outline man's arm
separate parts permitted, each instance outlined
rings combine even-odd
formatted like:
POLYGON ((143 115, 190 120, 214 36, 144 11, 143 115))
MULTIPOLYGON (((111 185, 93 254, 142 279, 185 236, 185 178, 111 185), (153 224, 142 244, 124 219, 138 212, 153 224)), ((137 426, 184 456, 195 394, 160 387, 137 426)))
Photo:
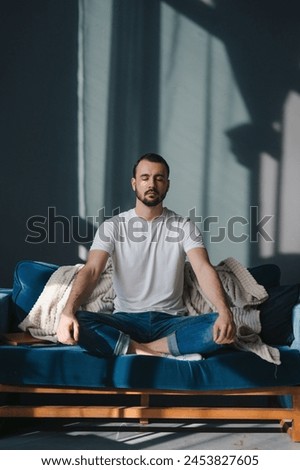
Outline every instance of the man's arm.
POLYGON ((231 311, 228 305, 223 287, 217 273, 211 264, 206 249, 204 248, 195 248, 188 251, 187 255, 197 278, 198 282, 208 299, 215 307, 219 315, 214 325, 214 341, 219 344, 225 344, 230 343, 233 341, 236 331, 231 311))
POLYGON ((85 265, 77 274, 75 279, 67 302, 60 319, 57 330, 57 337, 59 342, 72 345, 78 341, 79 331, 79 326, 75 314, 82 304, 84 304, 96 286, 101 274, 104 269, 109 256, 109 254, 102 250, 91 250, 88 259, 85 265))

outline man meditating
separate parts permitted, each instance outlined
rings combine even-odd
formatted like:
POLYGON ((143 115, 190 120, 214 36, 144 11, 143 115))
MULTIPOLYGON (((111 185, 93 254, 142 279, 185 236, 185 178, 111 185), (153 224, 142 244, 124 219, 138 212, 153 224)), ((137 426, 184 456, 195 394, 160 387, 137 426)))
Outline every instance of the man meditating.
MULTIPOLYGON (((169 167, 165 159, 156 154, 145 154, 134 165, 131 184, 136 197, 135 207, 106 221, 98 228, 85 265, 78 271, 66 304, 60 316, 57 331, 57 341, 66 344, 79 344, 92 353, 104 357, 128 354, 163 356, 183 360, 198 360, 218 349, 238 344, 237 327, 234 320, 235 308, 228 304, 227 297, 217 271, 211 264, 200 232, 192 221, 179 215, 162 205, 169 188, 169 167), (110 257, 113 266, 114 312, 98 313, 80 310, 95 289, 110 257), (187 315, 187 306, 183 299, 184 275, 187 258, 202 293, 214 310, 193 312, 197 315, 187 315)), ((291 316, 292 308, 299 300, 299 285, 273 287, 271 279, 260 278, 261 272, 243 268, 255 283, 263 284, 267 290, 260 286, 266 295, 259 306, 261 330, 259 340, 271 345, 291 344, 293 340, 291 316)), ((278 356, 268 358, 280 363, 278 356)))
POLYGON ((127 354, 137 354, 166 356, 188 360, 201 359, 201 355, 210 352, 232 342, 236 331, 231 310, 228 305, 222 285, 214 268, 211 264, 200 233, 196 226, 187 218, 181 217, 162 205, 169 188, 169 166, 163 158, 156 154, 146 154, 141 157, 134 166, 131 184, 136 196, 135 208, 120 214, 104 222, 97 231, 85 266, 78 272, 66 305, 61 315, 57 331, 58 340, 66 345, 78 343, 93 353, 103 356, 127 354), (111 255, 113 266, 113 284, 116 295, 113 313, 95 313, 79 311, 96 286, 108 260, 111 255), (182 300, 186 255, 190 262, 200 286, 207 297, 215 307, 216 312, 197 316, 185 316, 186 310, 182 300))

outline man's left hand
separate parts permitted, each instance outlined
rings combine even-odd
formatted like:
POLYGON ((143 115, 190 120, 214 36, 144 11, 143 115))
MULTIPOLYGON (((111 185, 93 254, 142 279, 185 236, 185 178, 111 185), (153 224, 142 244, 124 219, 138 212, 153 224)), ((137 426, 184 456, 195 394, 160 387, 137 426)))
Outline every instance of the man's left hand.
POLYGON ((231 314, 227 315, 220 314, 215 322, 213 329, 213 337, 214 341, 218 344, 229 344, 233 342, 236 332, 236 328, 231 314))

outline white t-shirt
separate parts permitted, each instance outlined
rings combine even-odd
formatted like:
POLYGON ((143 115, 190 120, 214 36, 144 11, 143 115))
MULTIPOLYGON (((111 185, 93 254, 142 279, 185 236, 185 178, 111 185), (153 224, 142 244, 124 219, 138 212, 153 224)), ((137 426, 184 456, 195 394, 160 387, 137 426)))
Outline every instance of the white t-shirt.
POLYGON ((113 265, 113 284, 116 295, 115 302, 115 311, 133 312, 158 311, 174 314, 184 312, 185 308, 182 300, 184 277, 184 264, 186 260, 186 254, 191 248, 204 247, 202 235, 194 223, 189 219, 180 216, 164 207, 162 215, 150 222, 137 216, 134 208, 122 213, 102 223, 96 233, 91 250, 103 250, 111 254, 113 265))

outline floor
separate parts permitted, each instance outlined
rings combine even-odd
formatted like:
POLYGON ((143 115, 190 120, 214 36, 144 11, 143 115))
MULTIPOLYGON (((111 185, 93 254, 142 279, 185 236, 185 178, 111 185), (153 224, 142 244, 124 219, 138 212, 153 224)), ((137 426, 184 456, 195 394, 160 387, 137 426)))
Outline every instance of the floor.
POLYGON ((204 423, 155 423, 141 426, 132 422, 117 423, 95 420, 69 421, 52 419, 35 420, 15 420, 13 425, 2 425, 0 440, 0 450, 35 450, 39 449, 58 450, 142 450, 173 450, 191 450, 195 449, 216 450, 300 450, 300 443, 293 442, 287 433, 281 431, 279 424, 275 422, 252 423, 233 422, 229 424, 224 422, 204 423))

